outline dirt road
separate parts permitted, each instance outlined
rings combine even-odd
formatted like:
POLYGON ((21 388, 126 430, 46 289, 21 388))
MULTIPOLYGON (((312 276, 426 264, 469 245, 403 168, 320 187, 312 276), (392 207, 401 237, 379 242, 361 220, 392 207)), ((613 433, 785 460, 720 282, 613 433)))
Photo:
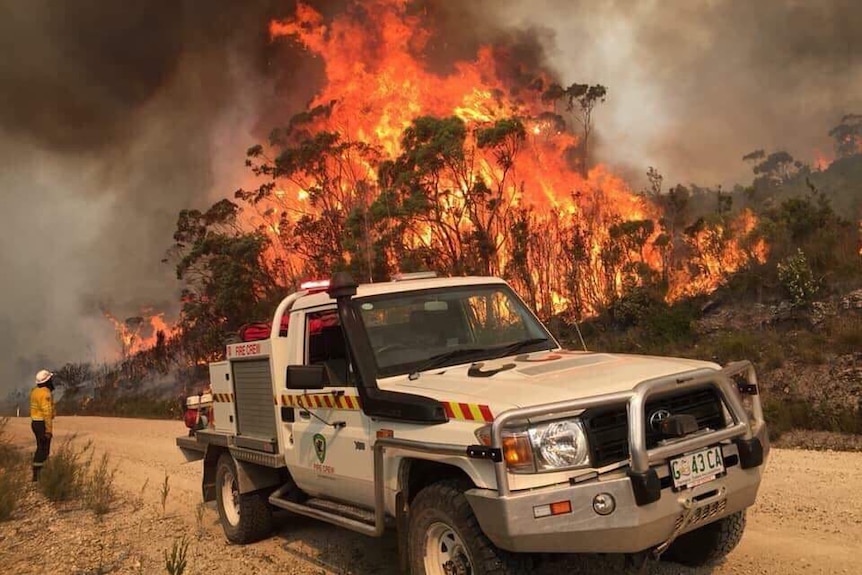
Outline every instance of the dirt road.
MULTIPOLYGON (((708 569, 692 570, 669 564, 652 565, 649 573, 682 575, 765 574, 862 573, 859 555, 862 542, 862 454, 773 449, 757 505, 749 513, 748 527, 742 543, 722 564, 708 569)), ((107 544, 156 549, 153 553, 118 553, 113 572, 156 572, 141 565, 150 561, 164 569, 161 553, 174 534, 189 531, 196 521, 196 507, 200 499, 200 462, 185 463, 173 440, 185 430, 181 422, 98 418, 61 417, 56 422, 55 446, 70 434, 77 434, 79 441, 92 440, 98 450, 107 451, 118 470, 116 484, 130 496, 141 495, 150 508, 160 508, 160 487, 168 476, 170 488, 165 510, 149 513, 155 527, 137 527, 138 533, 156 540, 152 545, 133 538, 106 539, 107 544)), ((392 538, 376 540, 288 514, 280 518, 276 536, 248 547, 231 546, 223 539, 214 508, 210 506, 203 517, 204 536, 199 536, 195 549, 197 561, 191 572, 229 573, 239 568, 245 573, 355 573, 361 575, 396 575, 396 551, 392 538)), ((15 556, 25 553, 26 546, 14 541, 26 529, 0 525, 0 552, 4 565, 26 565, 26 558, 15 556)), ((565 571, 572 573, 611 573, 623 570, 618 558, 579 557, 566 559, 565 571)), ((107 533, 125 533, 132 509, 123 507, 92 527, 107 533), (112 529, 111 522, 121 524, 112 529)), ((9 430, 15 442, 27 446, 32 440, 27 418, 10 421, 9 430)), ((75 519, 77 529, 86 530, 87 519, 75 519)), ((77 566, 78 571, 63 571, 59 565, 55 572, 88 572, 77 566)), ((89 537, 78 534, 78 544, 89 537)), ((559 566, 548 570, 560 573, 559 566)))

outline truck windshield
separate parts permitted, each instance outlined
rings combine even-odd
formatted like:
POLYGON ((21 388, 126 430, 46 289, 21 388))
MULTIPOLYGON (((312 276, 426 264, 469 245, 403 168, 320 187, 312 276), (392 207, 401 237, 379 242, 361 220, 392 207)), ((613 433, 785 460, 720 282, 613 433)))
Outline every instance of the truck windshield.
POLYGON ((508 352, 523 353, 558 347, 556 342, 507 285, 494 284, 444 288, 389 294, 358 299, 360 312, 374 352, 379 376, 386 377, 452 365, 501 357, 508 352))

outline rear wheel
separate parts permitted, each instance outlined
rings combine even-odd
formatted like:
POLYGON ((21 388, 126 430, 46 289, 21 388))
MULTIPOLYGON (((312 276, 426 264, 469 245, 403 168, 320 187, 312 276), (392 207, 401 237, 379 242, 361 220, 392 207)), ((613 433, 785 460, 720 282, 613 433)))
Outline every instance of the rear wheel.
POLYGON ((268 503, 266 495, 261 492, 240 494, 238 475, 235 461, 229 453, 225 453, 220 456, 217 466, 216 479, 216 496, 220 520, 226 536, 229 541, 241 544, 250 543, 267 537, 272 532, 272 510, 268 503))
POLYGON ((419 492, 411 504, 408 522, 407 554, 411 575, 518 575, 529 572, 529 558, 512 554, 496 548, 482 531, 463 493, 463 486, 457 481, 443 481, 432 485, 419 492))
POLYGON ((715 562, 729 554, 738 544, 742 537, 746 522, 745 511, 741 511, 685 534, 679 536, 662 556, 662 560, 668 560, 692 567, 707 565, 715 562))

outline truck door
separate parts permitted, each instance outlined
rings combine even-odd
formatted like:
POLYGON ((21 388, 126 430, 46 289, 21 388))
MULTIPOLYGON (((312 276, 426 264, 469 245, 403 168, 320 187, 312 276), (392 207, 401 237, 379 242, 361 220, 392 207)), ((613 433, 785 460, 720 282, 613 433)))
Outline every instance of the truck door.
POLYGON ((330 383, 322 390, 306 391, 288 390, 287 404, 294 406, 293 439, 294 479, 300 487, 310 495, 347 501, 373 507, 373 456, 369 419, 361 412, 353 371, 349 363, 346 343, 336 310, 334 306, 306 312, 304 320, 304 363, 308 365, 323 364, 330 383))

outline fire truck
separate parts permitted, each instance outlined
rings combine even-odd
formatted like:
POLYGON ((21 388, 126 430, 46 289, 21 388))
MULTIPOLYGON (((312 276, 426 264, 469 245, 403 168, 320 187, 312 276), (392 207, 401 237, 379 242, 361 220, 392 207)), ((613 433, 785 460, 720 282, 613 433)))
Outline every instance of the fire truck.
POLYGON ((755 502, 769 448, 755 371, 747 360, 721 366, 707 361, 566 350, 503 279, 488 277, 441 278, 431 273, 404 274, 388 282, 358 285, 348 273, 337 273, 328 281, 308 283, 279 303, 265 338, 228 344, 225 360, 210 365, 212 406, 210 423, 175 441, 189 460, 202 460, 202 499, 216 502, 221 524, 229 541, 245 545, 271 535, 274 510, 285 510, 374 537, 397 536, 401 569, 414 575, 523 573, 535 558, 551 553, 620 553, 644 560, 661 556, 688 565, 709 564, 729 553, 743 536, 746 509, 755 502))

